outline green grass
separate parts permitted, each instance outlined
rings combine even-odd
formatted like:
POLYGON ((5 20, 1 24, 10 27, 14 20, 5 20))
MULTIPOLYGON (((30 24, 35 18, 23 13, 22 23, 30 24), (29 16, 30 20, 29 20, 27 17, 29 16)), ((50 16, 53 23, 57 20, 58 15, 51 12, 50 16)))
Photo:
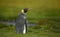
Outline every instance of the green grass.
MULTIPOLYGON (((60 14, 59 16, 60 12, 60 9, 55 9, 51 8, 47 9, 48 8, 43 9, 37 8, 32 8, 32 10, 30 11, 28 11, 27 15, 27 19, 30 21, 37 21, 41 19, 42 18, 55 19, 60 19, 60 14)), ((0 9, 3 9, 1 10, 0 11, 1 15, 0 13, 0 19, 4 20, 8 20, 12 21, 16 20, 16 19, 20 13, 20 12, 22 8, 16 7, 10 7, 6 6, 8 7, 1 7, 0 9)))
POLYGON ((17 34, 15 30, 15 27, 7 27, 5 28, 0 28, 0 37, 60 37, 60 33, 56 33, 51 31, 47 31, 39 29, 28 28, 28 30, 27 34, 17 34))
MULTIPOLYGON (((43 28, 47 29, 46 28, 50 30, 49 27, 52 27, 52 31, 46 31, 43 29, 43 30, 39 29, 30 28, 28 29, 28 33, 24 35, 25 34, 16 34, 15 29, 14 27, 4 26, 6 25, 0 25, 1 29, 0 27, 0 37, 60 37, 60 33, 57 33, 59 31, 60 32, 60 0, 25 0, 27 1, 23 0, 0 0, 0 20, 4 20, 7 21, 5 20, 11 21, 15 21, 19 14, 21 10, 22 9, 27 7, 28 8, 32 8, 32 10, 28 11, 27 16, 28 21, 31 22, 35 22, 39 24, 39 26, 43 26, 41 27, 43 28), (56 29, 57 28, 59 29, 56 29)), ((36 26, 36 28, 37 28, 37 27, 36 26)), ((38 26, 38 28, 39 28, 39 27, 38 26)))
POLYGON ((28 8, 32 8, 32 10, 28 11, 27 16, 28 20, 31 21, 39 20, 41 18, 52 18, 53 16, 53 18, 57 17, 60 18, 60 14, 59 16, 60 12, 60 3, 59 5, 60 1, 59 3, 60 0, 0 0, 0 19, 3 20, 9 20, 14 21, 19 14, 21 10, 22 9, 26 7, 28 8))

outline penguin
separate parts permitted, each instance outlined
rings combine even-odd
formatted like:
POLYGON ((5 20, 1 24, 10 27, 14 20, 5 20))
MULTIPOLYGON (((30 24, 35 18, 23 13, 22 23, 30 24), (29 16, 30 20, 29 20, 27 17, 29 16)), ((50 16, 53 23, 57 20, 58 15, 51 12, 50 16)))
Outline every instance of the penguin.
POLYGON ((27 32, 27 26, 28 22, 27 21, 26 14, 28 10, 28 8, 24 8, 23 10, 22 8, 20 15, 17 17, 15 27, 16 27, 16 31, 17 33, 26 34, 27 32))

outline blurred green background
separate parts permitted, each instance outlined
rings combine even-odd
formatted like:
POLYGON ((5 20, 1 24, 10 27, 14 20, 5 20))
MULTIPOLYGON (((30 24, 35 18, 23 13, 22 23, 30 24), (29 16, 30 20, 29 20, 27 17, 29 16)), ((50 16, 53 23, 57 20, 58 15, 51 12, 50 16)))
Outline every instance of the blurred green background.
POLYGON ((35 20, 33 19, 37 20, 35 19, 46 18, 60 18, 60 14, 59 16, 60 12, 60 0, 0 0, 0 19, 3 20, 11 20, 16 19, 16 18, 19 14, 21 11, 21 9, 26 8, 32 8, 32 10, 28 11, 27 16, 27 17, 30 21, 31 19, 35 20))
MULTIPOLYGON (((24 37, 25 36, 25 37, 30 37, 31 34, 31 37, 60 37, 59 35, 60 34, 60 0, 0 0, 0 21, 4 20, 3 21, 12 21, 15 22, 16 19, 20 13, 22 8, 23 9, 23 8, 31 8, 31 10, 30 11, 28 11, 28 13, 27 13, 27 18, 29 22, 34 22, 37 23, 38 26, 35 27, 30 30, 30 29, 28 29, 29 30, 29 33, 23 36, 22 34, 21 37, 24 37), (37 29, 37 31, 33 31, 37 29), (47 33, 46 31, 48 31, 47 33), (56 31, 57 33, 55 33, 56 31), (41 30, 43 30, 41 31, 41 30), (45 31, 45 30, 47 30, 45 31), (35 33, 37 33, 35 34, 35 33), (40 35, 41 34, 41 36, 40 35), (31 32, 31 33, 30 33, 31 32), (50 34, 49 33, 50 33, 50 34), (36 35, 36 36, 35 36, 36 35)), ((6 36, 6 37, 9 37, 10 36, 10 37, 17 37, 14 31, 16 31, 13 28, 10 28, 10 26, 7 26, 3 24, 0 24, 0 31, 1 33, 0 33, 1 34, 0 36, 2 37, 5 37, 6 36), (4 36, 1 35, 3 34, 4 36), (4 28, 2 28, 3 26, 4 28), (6 34, 8 34, 8 36, 6 34), (9 28, 7 29, 7 28, 9 28), (5 33, 7 33, 5 34, 5 33), (7 27, 7 28, 6 27, 7 27), (2 29, 1 29, 2 28, 2 29)), ((17 36, 20 37, 20 35, 17 36)))

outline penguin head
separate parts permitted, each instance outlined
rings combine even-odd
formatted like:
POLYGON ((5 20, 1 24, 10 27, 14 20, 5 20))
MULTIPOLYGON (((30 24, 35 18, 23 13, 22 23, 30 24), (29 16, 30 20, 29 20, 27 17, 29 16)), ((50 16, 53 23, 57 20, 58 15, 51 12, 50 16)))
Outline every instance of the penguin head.
POLYGON ((25 14, 28 10, 28 8, 24 8, 24 12, 25 14))
POLYGON ((24 8, 23 10, 22 8, 22 13, 26 13, 28 10, 28 8, 24 8))

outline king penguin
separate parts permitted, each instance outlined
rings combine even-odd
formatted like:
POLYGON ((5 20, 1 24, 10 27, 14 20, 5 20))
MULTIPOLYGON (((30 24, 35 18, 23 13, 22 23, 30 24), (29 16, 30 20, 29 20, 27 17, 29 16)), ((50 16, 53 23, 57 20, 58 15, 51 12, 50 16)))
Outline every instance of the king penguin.
POLYGON ((15 24, 16 28, 16 32, 19 33, 26 34, 27 32, 27 21, 26 14, 28 10, 29 9, 25 8, 21 10, 20 15, 17 17, 16 22, 16 26, 15 24))

